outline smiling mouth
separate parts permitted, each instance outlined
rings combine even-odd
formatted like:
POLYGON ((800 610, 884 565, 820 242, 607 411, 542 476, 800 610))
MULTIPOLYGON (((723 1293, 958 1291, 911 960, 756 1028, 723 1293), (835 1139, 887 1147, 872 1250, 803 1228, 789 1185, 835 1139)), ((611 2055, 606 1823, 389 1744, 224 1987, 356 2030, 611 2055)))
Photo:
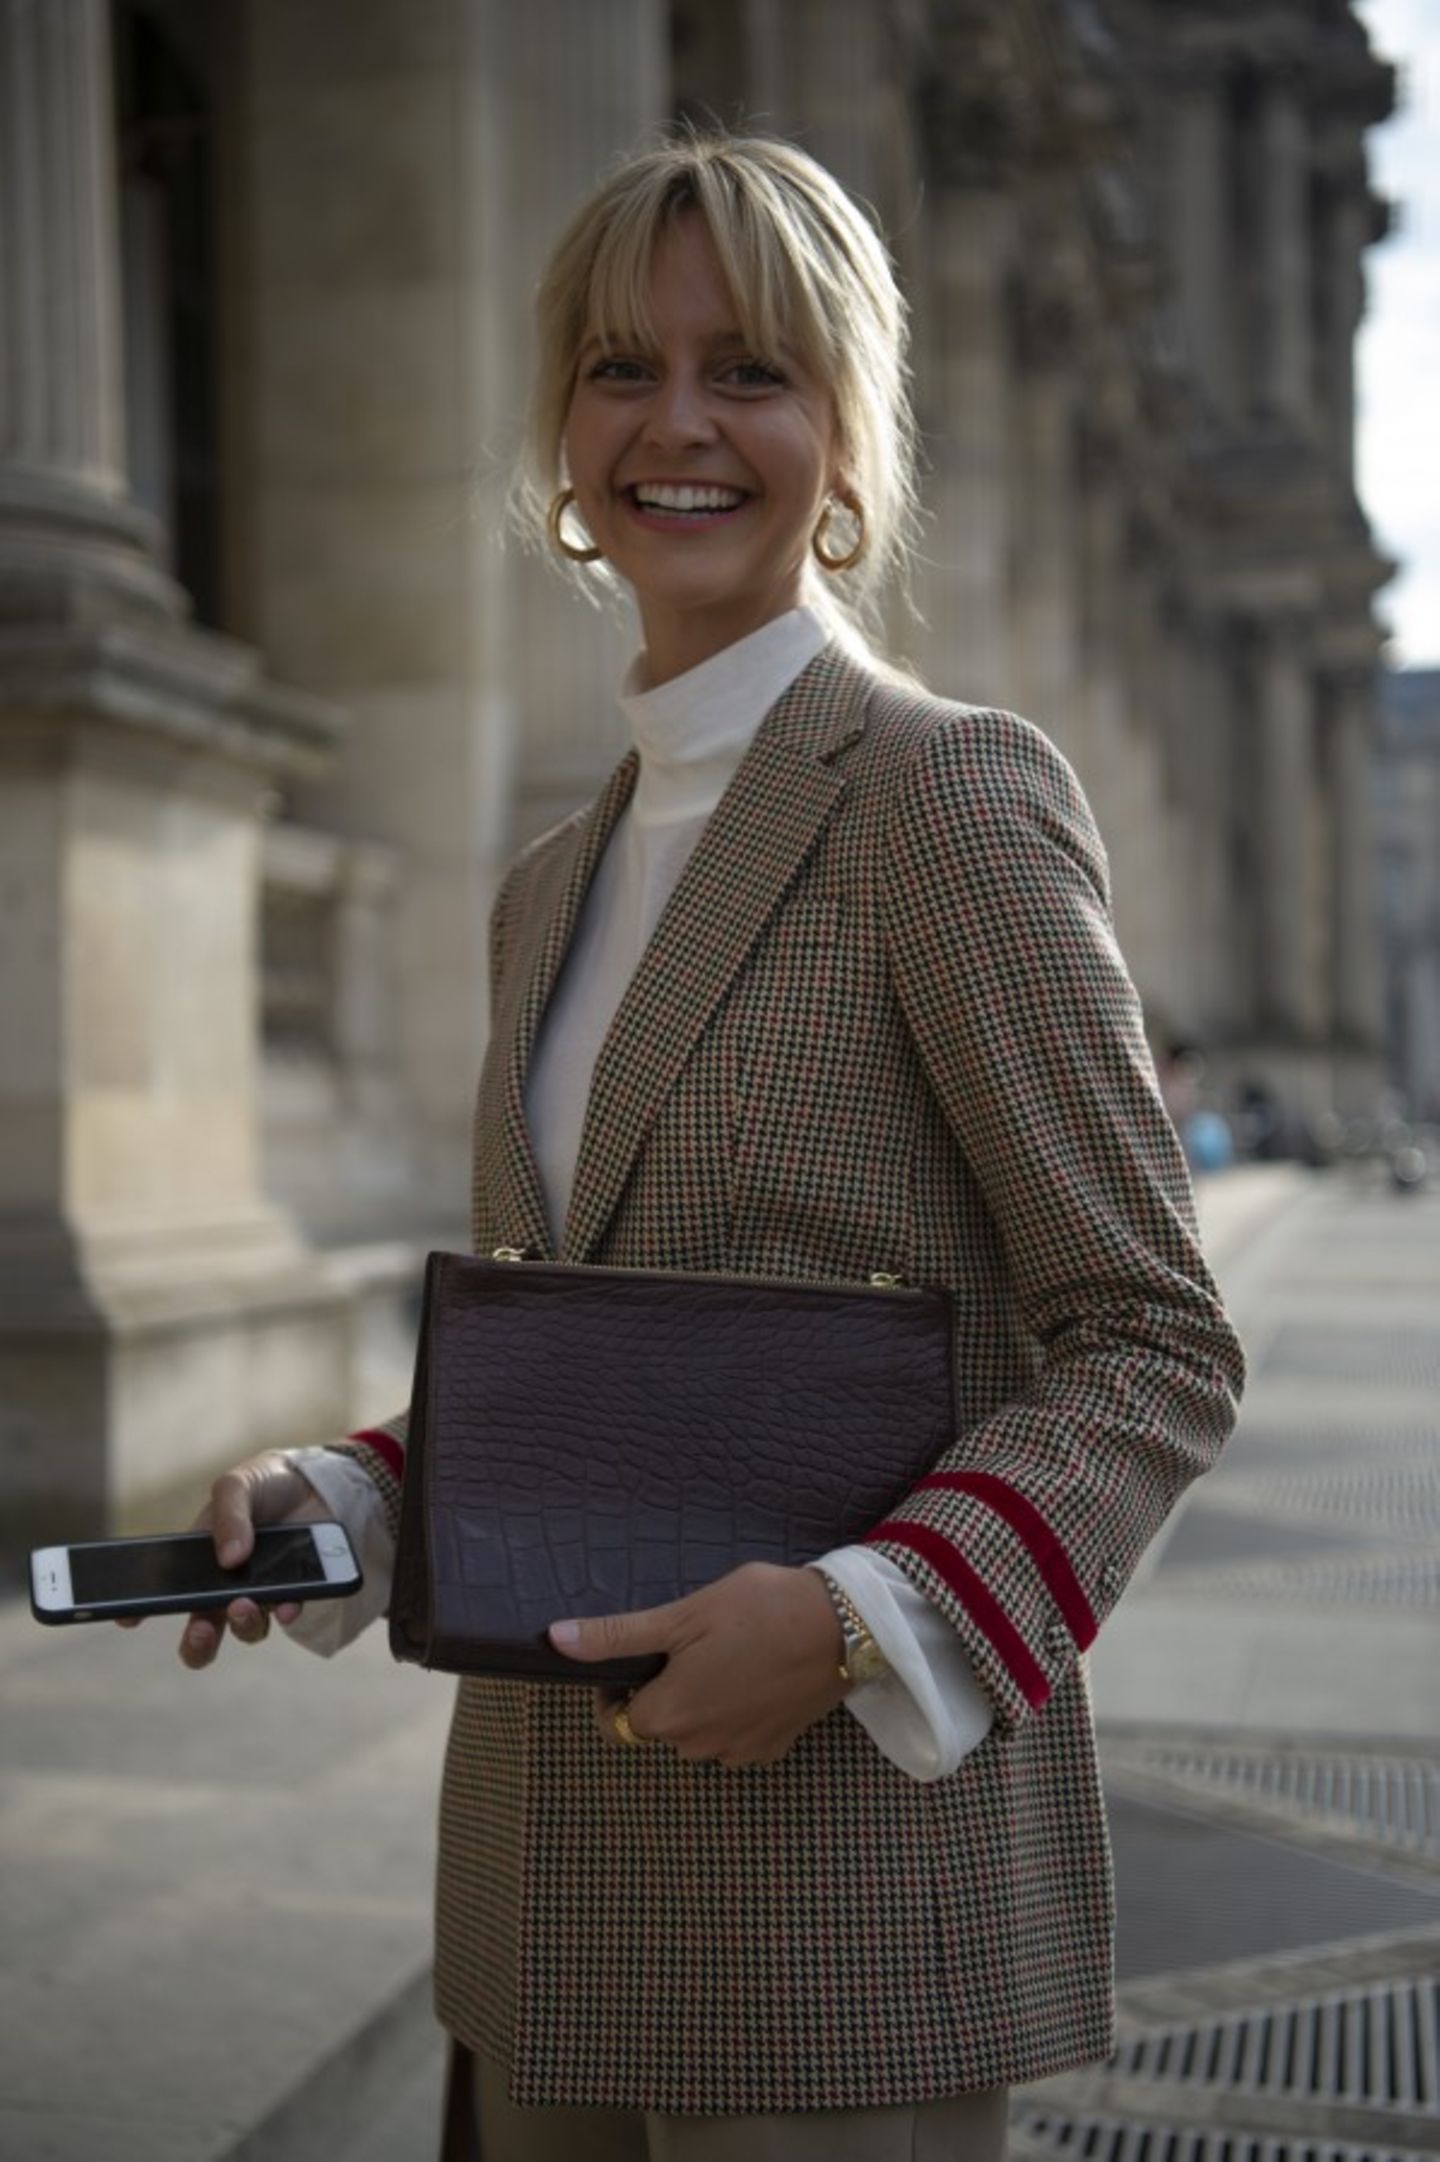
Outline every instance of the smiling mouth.
POLYGON ((634 508, 648 516, 669 517, 677 519, 718 518, 731 514, 750 500, 748 491, 709 484, 677 485, 637 484, 622 491, 634 508))

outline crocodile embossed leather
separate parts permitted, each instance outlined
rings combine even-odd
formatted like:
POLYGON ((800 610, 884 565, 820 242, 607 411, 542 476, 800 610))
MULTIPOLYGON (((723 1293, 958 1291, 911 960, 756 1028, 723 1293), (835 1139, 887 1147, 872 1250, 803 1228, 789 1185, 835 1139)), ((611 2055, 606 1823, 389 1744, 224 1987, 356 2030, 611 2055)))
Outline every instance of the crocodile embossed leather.
POLYGON ((451 1672, 635 1686, 659 1670, 659 1658, 576 1665, 551 1648, 545 1632, 551 1621, 654 1607, 690 1593, 749 1559, 796 1565, 864 1536, 922 1476, 954 1436, 950 1301, 940 1292, 658 1273, 432 1254, 427 1267, 390 1621, 394 1656, 451 1672))

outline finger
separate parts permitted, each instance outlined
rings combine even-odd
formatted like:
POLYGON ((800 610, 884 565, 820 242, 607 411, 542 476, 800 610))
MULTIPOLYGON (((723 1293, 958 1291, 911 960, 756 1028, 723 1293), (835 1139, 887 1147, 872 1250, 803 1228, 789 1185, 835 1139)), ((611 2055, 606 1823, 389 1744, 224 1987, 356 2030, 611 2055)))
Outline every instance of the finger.
POLYGON ((303 1611, 303 1604, 291 1601, 282 1603, 271 1610, 276 1621, 287 1628, 299 1619, 303 1611))
POLYGON ((213 1534, 217 1557, 223 1567, 235 1567, 244 1562, 253 1550, 255 1533, 252 1512, 252 1483, 247 1474, 247 1466, 221 1474, 212 1487, 210 1509, 213 1534))
POLYGON ((637 1742, 648 1742, 654 1738, 641 1720, 637 1721, 634 1715, 636 1699, 626 1691, 602 1688, 594 1691, 593 1708, 596 1725, 602 1739, 612 1746, 620 1748, 634 1747, 619 1732, 616 1723, 616 1712, 623 1709, 627 1714, 631 1731, 637 1742))
POLYGON ((195 1613, 190 1618, 180 1640, 179 1655, 183 1663, 192 1670, 198 1671, 208 1666, 217 1656, 224 1633, 224 1621, 205 1614, 195 1613))
POLYGON ((678 1616, 687 1603, 679 1601, 664 1606, 618 1615, 581 1619, 566 1619, 551 1624, 548 1632, 552 1645, 568 1657, 581 1661, 597 1661, 615 1658, 651 1655, 668 1652, 678 1616))
POLYGON ((246 1599, 232 1602, 226 1610, 226 1619, 232 1632, 241 1643, 252 1644, 263 1642, 268 1635, 270 1624, 268 1612, 254 1601, 246 1599))

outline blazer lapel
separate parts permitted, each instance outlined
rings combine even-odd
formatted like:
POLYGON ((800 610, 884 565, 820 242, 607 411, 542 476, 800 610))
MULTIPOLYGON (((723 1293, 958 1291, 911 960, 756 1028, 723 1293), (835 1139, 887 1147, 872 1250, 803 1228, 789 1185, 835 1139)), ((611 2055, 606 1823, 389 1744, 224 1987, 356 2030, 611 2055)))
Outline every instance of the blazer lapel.
POLYGON ((540 1019, 556 982, 591 879, 634 786, 639 760, 633 751, 620 764, 569 835, 537 869, 521 941, 509 964, 481 1077, 477 1115, 477 1177, 490 1199, 492 1220, 501 1227, 505 1240, 528 1254, 553 1257, 555 1246, 524 1108, 525 1079, 540 1019))
POLYGON ((813 660, 767 714, 687 864, 614 1018, 593 1075, 564 1241, 564 1259, 581 1262, 593 1251, 623 1190, 643 1138, 713 1012, 844 791, 846 782, 830 763, 861 731, 874 679, 832 644, 813 660))

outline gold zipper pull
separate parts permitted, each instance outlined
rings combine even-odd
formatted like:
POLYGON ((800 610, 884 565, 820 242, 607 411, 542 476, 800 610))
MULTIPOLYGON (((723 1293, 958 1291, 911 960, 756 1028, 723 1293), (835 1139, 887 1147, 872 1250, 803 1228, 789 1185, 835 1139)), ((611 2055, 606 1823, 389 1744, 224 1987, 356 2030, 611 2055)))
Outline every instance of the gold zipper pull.
POLYGON ((493 1250, 491 1258, 497 1261, 516 1263, 524 1262, 525 1256, 523 1250, 508 1246, 500 1246, 493 1250))
POLYGON ((891 1272, 877 1271, 871 1273, 868 1279, 870 1285, 875 1288, 888 1289, 903 1288, 905 1280, 901 1275, 891 1272))

